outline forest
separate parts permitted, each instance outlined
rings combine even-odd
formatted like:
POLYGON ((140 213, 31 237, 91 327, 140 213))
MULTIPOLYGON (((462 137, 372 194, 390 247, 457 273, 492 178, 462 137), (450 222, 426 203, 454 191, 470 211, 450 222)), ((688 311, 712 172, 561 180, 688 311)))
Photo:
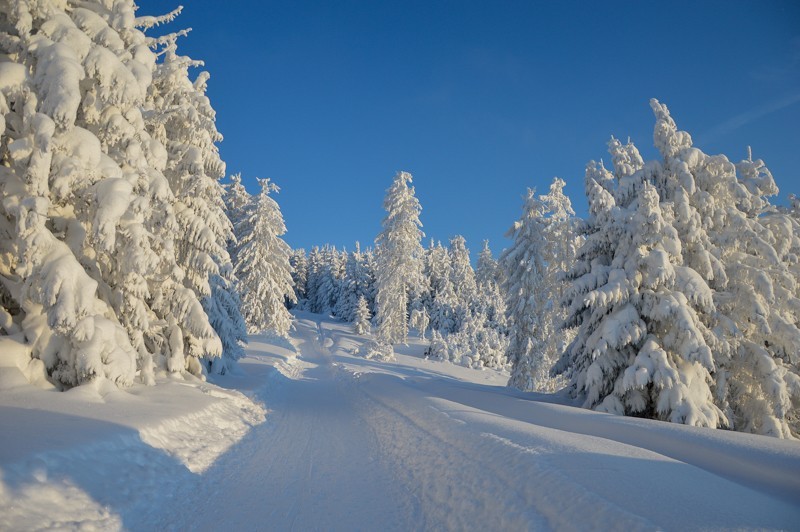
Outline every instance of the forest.
POLYGON ((607 141, 608 168, 600 157, 586 164, 584 185, 590 211, 585 219, 577 218, 558 178, 544 194, 529 189, 517 221, 509 220, 511 245, 495 258, 485 242, 473 268, 464 237, 423 245, 421 211, 409 173, 397 172, 385 194, 383 229, 372 244, 347 251, 324 245, 309 250, 291 249, 282 238, 286 231, 272 180, 259 180, 260 191, 251 195, 220 159, 214 109, 206 94, 207 72, 195 72, 202 63, 178 53, 181 32, 155 34, 154 28, 172 20, 180 10, 159 17, 135 15, 133 2, 85 2, 80 4, 5 2, 1 11, 0 106, 2 215, 0 219, 0 329, 5 353, 13 353, 30 381, 48 381, 62 391, 101 378, 126 388, 136 382, 152 386, 158 374, 224 375, 242 356, 248 333, 267 331, 285 337, 293 326, 290 308, 334 315, 366 335, 375 326, 375 339, 364 346, 364 357, 392 358, 392 345, 405 343, 411 328, 430 343, 425 356, 473 368, 508 368, 511 386, 528 392, 567 389, 584 407, 612 413, 793 439, 800 429, 800 200, 792 195, 787 206, 770 202, 780 191, 764 162, 751 156, 738 162, 702 152, 676 124, 665 104, 651 99, 658 160, 644 161, 633 142, 607 141))

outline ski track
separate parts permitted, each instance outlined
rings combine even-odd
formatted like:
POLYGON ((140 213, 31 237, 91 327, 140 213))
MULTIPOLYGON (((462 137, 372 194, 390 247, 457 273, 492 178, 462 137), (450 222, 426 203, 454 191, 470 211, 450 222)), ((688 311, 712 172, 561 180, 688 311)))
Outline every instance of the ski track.
POLYGON ((800 514, 796 508, 671 457, 610 439, 510 419, 440 397, 419 382, 389 374, 364 373, 335 357, 340 338, 321 321, 298 320, 294 344, 300 358, 291 363, 278 363, 270 383, 256 395, 270 410, 266 423, 256 427, 202 475, 185 484, 175 498, 206 501, 189 512, 169 511, 146 525, 166 529, 365 530, 607 530, 796 528, 800 514), (723 506, 708 503, 708 490, 725 489, 727 500, 723 506))

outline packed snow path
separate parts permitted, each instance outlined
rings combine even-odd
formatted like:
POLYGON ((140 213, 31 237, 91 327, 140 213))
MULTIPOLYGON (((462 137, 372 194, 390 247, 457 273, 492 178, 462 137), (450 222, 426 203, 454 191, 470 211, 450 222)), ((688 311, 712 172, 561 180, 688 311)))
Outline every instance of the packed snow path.
MULTIPOLYGON (((560 405, 540 404, 543 426, 513 418, 513 412, 493 412, 492 397, 508 405, 516 401, 511 395, 497 395, 499 389, 446 379, 421 367, 359 359, 343 355, 349 336, 345 325, 309 318, 297 320, 293 343, 299 358, 278 361, 259 397, 269 410, 267 420, 226 453, 187 490, 192 501, 204 501, 189 512, 175 512, 168 505, 156 523, 167 528, 193 529, 352 530, 470 529, 488 530, 607 529, 630 530, 757 527, 793 528, 800 520, 798 506, 743 486, 708 471, 634 445, 546 426, 555 423, 552 409, 574 410, 560 405)), ((692 429, 680 443, 692 448, 692 429)), ((630 438, 636 438, 636 425, 627 429, 630 438)), ((612 418, 576 411, 606 421, 612 418)), ((624 424, 611 431, 625 435, 624 424)), ((657 432, 648 438, 661 440, 657 432)))
POLYGON ((268 422, 259 426, 204 474, 195 500, 213 501, 186 515, 182 523, 171 523, 182 529, 248 530, 254 527, 275 530, 324 530, 332 527, 347 530, 363 529, 373 523, 402 523, 403 513, 397 503, 403 496, 389 473, 379 461, 379 445, 366 420, 359 415, 358 401, 363 401, 362 394, 341 380, 330 356, 309 342, 299 342, 303 360, 283 368, 284 373, 274 375, 262 398, 269 409, 268 422))

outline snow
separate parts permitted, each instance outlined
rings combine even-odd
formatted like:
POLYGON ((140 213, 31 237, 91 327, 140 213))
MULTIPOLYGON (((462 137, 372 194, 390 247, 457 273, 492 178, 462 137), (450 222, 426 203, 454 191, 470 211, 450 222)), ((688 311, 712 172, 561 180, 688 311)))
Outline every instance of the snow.
POLYGON ((17 88, 23 84, 27 78, 27 73, 24 65, 7 62, 0 62, 0 91, 5 91, 17 88))
POLYGON ((504 386, 509 374, 489 369, 480 371, 420 357, 427 343, 416 337, 397 347, 393 363, 367 359, 354 354, 369 338, 353 333, 350 324, 296 311, 295 329, 288 340, 273 336, 253 336, 238 371, 207 383, 191 377, 161 377, 157 387, 136 385, 124 391, 101 379, 63 393, 31 386, 7 356, 0 370, 0 424, 14 429, 0 431, 0 529, 326 529, 330 530, 487 529, 665 529, 796 528, 800 520, 800 444, 792 441, 604 414, 572 407, 563 396, 519 392, 504 386))

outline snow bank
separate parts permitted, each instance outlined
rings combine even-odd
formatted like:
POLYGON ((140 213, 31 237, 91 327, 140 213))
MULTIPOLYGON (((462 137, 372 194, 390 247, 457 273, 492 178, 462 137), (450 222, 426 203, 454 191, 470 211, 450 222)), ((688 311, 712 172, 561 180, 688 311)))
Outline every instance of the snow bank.
POLYGON ((102 379, 66 392, 38 389, 29 384, 19 368, 8 363, 9 358, 4 351, 0 371, 0 425, 14 429, 0 431, 0 526, 1 530, 76 528, 111 530, 130 527, 131 523, 159 525, 146 521, 155 508, 168 503, 180 487, 191 481, 240 440, 254 426, 265 421, 265 409, 240 393, 194 379, 164 379, 155 387, 137 386, 125 391, 102 379))

